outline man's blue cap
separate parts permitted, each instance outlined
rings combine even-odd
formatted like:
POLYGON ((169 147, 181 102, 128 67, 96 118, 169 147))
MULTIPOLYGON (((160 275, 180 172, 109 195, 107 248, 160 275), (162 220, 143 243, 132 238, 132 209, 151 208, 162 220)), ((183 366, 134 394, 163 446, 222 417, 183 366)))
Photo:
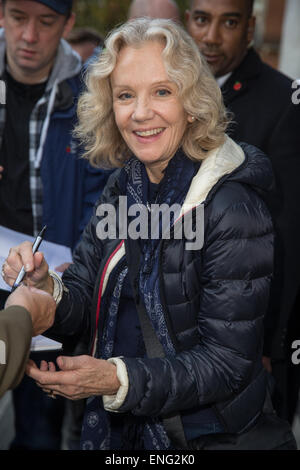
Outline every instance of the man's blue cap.
POLYGON ((63 15, 67 14, 71 11, 73 2, 73 0, 33 0, 35 1, 43 4, 52 9, 58 13, 63 15))

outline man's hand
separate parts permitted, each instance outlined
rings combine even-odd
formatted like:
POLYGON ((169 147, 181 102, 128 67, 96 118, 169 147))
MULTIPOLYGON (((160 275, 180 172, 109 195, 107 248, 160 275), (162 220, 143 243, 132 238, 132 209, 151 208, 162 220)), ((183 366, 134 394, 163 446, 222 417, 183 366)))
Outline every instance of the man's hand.
POLYGON ((53 281, 48 272, 48 265, 41 252, 32 253, 32 244, 29 242, 23 242, 23 243, 10 249, 9 254, 2 267, 2 275, 5 282, 11 286, 13 285, 23 265, 26 273, 24 280, 24 284, 44 290, 52 295, 53 291, 53 281))
POLYGON ((0 181, 2 178, 2 174, 4 170, 4 169, 1 165, 0 168, 0 181))
POLYGON ((57 364, 61 370, 56 372, 54 363, 43 361, 42 360, 40 370, 37 366, 31 359, 28 363, 26 373, 37 382, 38 386, 51 395, 60 395, 72 400, 76 400, 88 397, 94 395, 115 395, 120 387, 120 383, 117 377, 115 365, 105 360, 98 359, 85 355, 72 357, 61 356, 57 358, 57 364))
POLYGON ((51 327, 54 321, 56 306, 56 304, 52 296, 44 291, 39 290, 33 287, 28 287, 21 285, 7 298, 5 308, 12 306, 20 306, 25 308, 31 315, 33 326, 33 336, 39 335, 51 327))

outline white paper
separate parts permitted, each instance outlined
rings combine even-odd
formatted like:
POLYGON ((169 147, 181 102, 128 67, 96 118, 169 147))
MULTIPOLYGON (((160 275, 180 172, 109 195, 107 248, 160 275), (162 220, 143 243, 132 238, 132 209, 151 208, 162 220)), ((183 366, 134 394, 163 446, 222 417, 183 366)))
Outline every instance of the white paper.
MULTIPOLYGON (((40 246, 39 251, 43 252, 45 258, 51 270, 55 271, 55 268, 64 263, 72 263, 72 258, 71 249, 68 247, 43 240, 40 246)), ((20 244, 25 241, 34 242, 35 238, 31 236, 8 229, 0 225, 0 270, 8 255, 10 248, 20 244)), ((10 291, 11 289, 4 281, 0 275, 0 289, 10 291)))
POLYGON ((53 340, 45 337, 41 335, 32 338, 31 346, 30 350, 33 351, 47 351, 58 350, 62 349, 62 343, 53 340))
MULTIPOLYGON (((64 263, 72 263, 72 258, 71 249, 68 247, 43 240, 40 246, 39 251, 43 252, 45 258, 51 270, 55 271, 55 268, 64 263)), ((25 241, 29 241, 33 243, 36 237, 34 237, 5 228, 7 227, 0 226, 0 271, 3 264, 8 255, 10 248, 20 244, 25 241)), ((40 335, 32 339, 31 347, 31 351, 35 351, 58 350, 62 348, 62 344, 40 335)), ((1 275, 0 276, 0 289, 7 291, 11 291, 11 287, 6 284, 1 275)), ((60 276, 63 273, 57 272, 60 276)))

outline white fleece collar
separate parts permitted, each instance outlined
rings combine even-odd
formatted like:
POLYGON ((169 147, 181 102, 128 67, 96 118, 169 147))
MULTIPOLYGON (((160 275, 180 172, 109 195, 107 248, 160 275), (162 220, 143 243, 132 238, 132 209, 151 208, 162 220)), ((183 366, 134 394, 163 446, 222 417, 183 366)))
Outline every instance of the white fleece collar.
POLYGON ((181 210, 180 216, 187 212, 192 208, 204 202, 209 192, 224 175, 229 174, 244 162, 245 158, 245 155, 241 147, 234 142, 230 137, 226 136, 224 144, 216 149, 208 153, 207 157, 202 162, 198 172, 192 180, 192 182, 181 210))
MULTIPOLYGON (((229 174, 235 169, 243 163, 245 159, 245 155, 241 147, 235 143, 232 139, 227 136, 226 137, 224 144, 216 149, 208 153, 207 157, 203 161, 197 173, 193 179, 180 213, 178 219, 192 208, 204 202, 209 192, 224 175, 229 174)), ((105 274, 103 282, 103 293, 106 287, 110 273, 115 266, 125 254, 125 243, 121 243, 111 256, 107 265, 104 270, 105 274)))

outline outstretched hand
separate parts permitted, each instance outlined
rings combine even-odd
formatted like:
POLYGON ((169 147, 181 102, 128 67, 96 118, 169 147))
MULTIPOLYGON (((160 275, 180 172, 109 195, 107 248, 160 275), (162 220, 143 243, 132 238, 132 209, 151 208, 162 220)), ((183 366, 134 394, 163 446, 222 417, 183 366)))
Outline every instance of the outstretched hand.
POLYGON ((120 383, 117 377, 115 365, 105 360, 97 359, 87 355, 73 357, 61 356, 57 358, 56 362, 60 370, 56 371, 55 363, 43 361, 42 360, 40 370, 32 360, 28 362, 26 370, 27 375, 34 379, 39 387, 52 396, 55 395, 60 395, 72 400, 76 400, 95 395, 115 395, 120 387, 120 383))

